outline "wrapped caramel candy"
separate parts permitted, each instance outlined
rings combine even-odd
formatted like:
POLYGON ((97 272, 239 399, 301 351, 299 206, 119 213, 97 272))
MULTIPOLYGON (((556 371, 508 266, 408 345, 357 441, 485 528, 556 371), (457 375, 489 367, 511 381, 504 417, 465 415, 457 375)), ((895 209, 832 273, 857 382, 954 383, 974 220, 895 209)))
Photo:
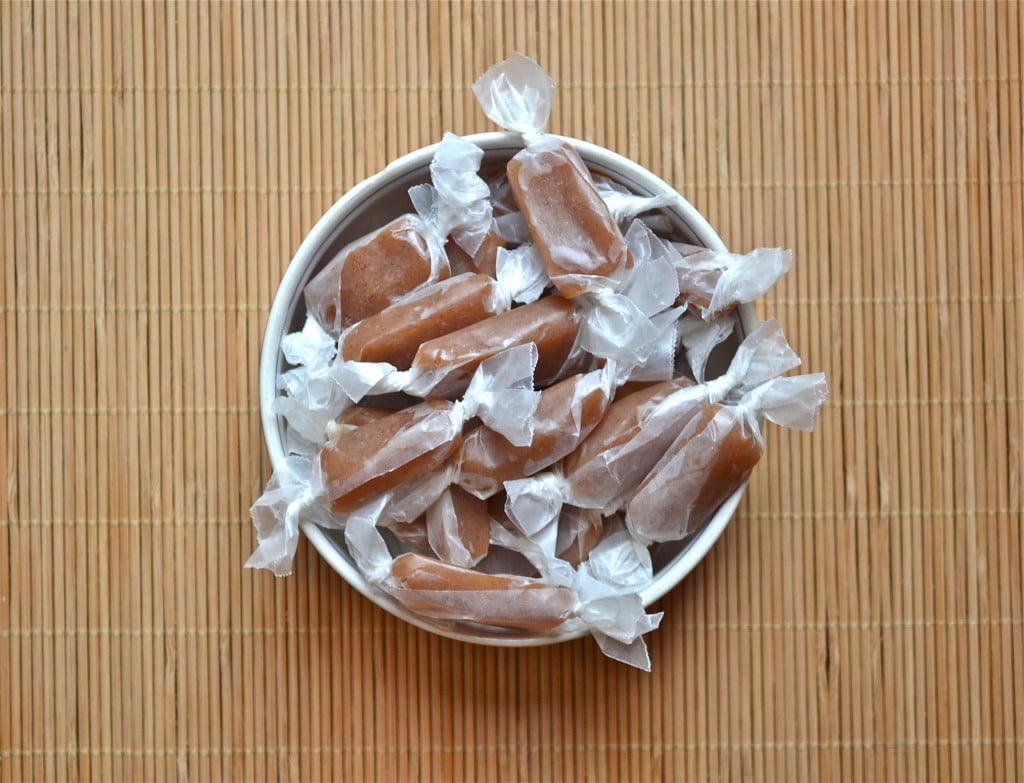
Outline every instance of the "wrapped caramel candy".
POLYGON ((532 419, 540 394, 532 390, 532 370, 536 362, 536 353, 532 345, 523 345, 495 355, 480 364, 475 377, 476 384, 462 400, 454 403, 439 399, 430 399, 355 428, 326 444, 319 454, 324 494, 333 511, 340 513, 351 511, 399 485, 442 466, 460 447, 464 422, 477 415, 512 441, 527 446, 532 439, 532 419))
POLYGON ((345 361, 386 362, 407 370, 423 342, 452 332, 493 315, 500 306, 500 301, 493 294, 494 280, 484 275, 468 273, 422 288, 357 323, 341 335, 340 354, 345 361))
POLYGON ((650 557, 628 537, 613 536, 600 543, 591 554, 591 558, 577 571, 564 561, 542 557, 528 542, 520 540, 496 523, 491 525, 496 544, 524 554, 537 565, 540 577, 489 573, 457 566, 409 553, 393 557, 378 529, 383 501, 374 502, 347 516, 344 536, 350 553, 369 582, 385 591, 409 610, 434 620, 467 622, 507 629, 535 632, 582 628, 590 631, 608 655, 649 670, 650 663, 642 636, 659 625, 661 614, 646 615, 636 589, 651 576, 650 557))
POLYGON ((382 520, 380 524, 392 532, 396 538, 404 544, 423 553, 429 552, 431 548, 427 527, 427 517, 425 513, 410 522, 399 522, 391 520, 382 520))
POLYGON ((601 539, 604 528, 604 515, 597 509, 585 509, 573 506, 563 506, 559 516, 555 549, 557 558, 565 561, 576 569, 588 559, 591 552, 601 539))
POLYGON ((514 446, 501 435, 487 427, 479 427, 464 439, 459 457, 459 485, 480 498, 487 498, 502 490, 505 481, 526 477, 553 464, 572 451, 599 422, 607 409, 616 383, 615 364, 608 364, 604 369, 572 376, 541 391, 537 408, 533 418, 533 437, 529 446, 514 446))
POLYGON ((660 459, 686 425, 707 401, 718 401, 737 390, 747 390, 799 365, 799 358, 790 348, 777 321, 766 321, 759 325, 741 344, 727 372, 714 380, 694 386, 685 378, 652 386, 616 400, 600 423, 573 453, 568 455, 553 471, 506 483, 509 515, 524 534, 535 540, 551 540, 551 530, 563 503, 611 512, 621 507, 660 459))
POLYGON ((394 560, 385 590, 411 611, 437 620, 462 621, 532 632, 548 631, 562 624, 571 615, 575 605, 575 598, 571 589, 563 585, 548 584, 541 580, 518 576, 487 574, 408 553, 394 560))
POLYGON ((680 539, 703 524, 724 500, 743 485, 764 451, 758 419, 765 418, 781 425, 810 431, 827 394, 827 386, 822 373, 773 379, 750 391, 735 405, 708 402, 694 415, 666 453, 641 484, 626 506, 626 523, 631 533, 640 541, 667 541, 680 539))
POLYGON ((474 256, 492 226, 488 187, 476 174, 483 153, 478 147, 451 134, 446 134, 432 161, 431 172, 434 185, 419 185, 409 191, 417 214, 406 214, 346 246, 307 285, 304 293, 308 311, 331 335, 379 312, 393 302, 422 285, 450 277, 450 269, 444 246, 450 234, 456 236, 470 257, 474 256))
MULTIPOLYGON (((599 195, 614 220, 622 230, 626 230, 637 216, 676 203, 676 196, 663 194, 654 196, 634 193, 606 179, 594 177, 595 186, 599 195)), ((533 242, 529 227, 515 200, 507 179, 503 173, 500 178, 490 182, 495 219, 495 229, 504 242, 517 245, 533 242)), ((668 233, 673 232, 673 224, 664 214, 646 215, 643 221, 649 227, 655 224, 668 233)))
POLYGON ((497 261, 499 251, 507 247, 505 239, 495 224, 484 238, 475 254, 471 256, 455 242, 450 242, 446 247, 446 252, 452 276, 468 272, 475 272, 495 277, 497 261))
POLYGON ((508 252, 502 248, 499 252, 495 270, 498 278, 478 273, 467 273, 421 288, 344 331, 339 340, 339 354, 342 361, 388 363, 401 370, 410 369, 421 345, 510 309, 515 302, 524 303, 535 301, 544 290, 547 280, 530 248, 508 252))
POLYGON ((533 345, 537 355, 535 382, 541 387, 556 380, 566 366, 576 342, 578 323, 573 303, 558 296, 546 296, 532 303, 503 312, 423 343, 418 348, 409 369, 402 371, 389 364, 346 362, 339 367, 340 382, 353 401, 360 401, 364 396, 401 391, 419 397, 456 397, 466 390, 471 377, 482 362, 513 346, 533 345))
POLYGON ((759 248, 747 254, 738 254, 679 243, 674 243, 681 256, 677 265, 679 293, 678 303, 687 305, 704 319, 709 320, 730 314, 739 303, 749 303, 762 296, 789 270, 792 260, 792 251, 779 248, 759 248))
POLYGON ((320 451, 320 465, 326 497, 333 511, 340 513, 348 512, 403 483, 426 473, 445 462, 460 446, 462 420, 451 404, 440 400, 428 400, 356 428, 333 439, 320 451))
POLYGON ((508 179, 530 233, 553 283, 562 295, 571 298, 590 290, 596 280, 602 285, 614 280, 633 264, 622 232, 598 193, 586 168, 576 151, 566 143, 546 140, 528 146, 508 163, 508 179))
POLYGON ((474 496, 457 486, 448 487, 428 510, 426 516, 428 540, 431 548, 443 562, 468 568, 477 564, 488 553, 490 518, 486 501, 474 496))
POLYGON ((576 567, 560 557, 552 557, 530 540, 516 535, 510 527, 492 520, 492 540, 494 544, 523 554, 546 582, 572 586, 577 602, 573 617, 565 622, 563 627, 583 626, 590 632, 606 655, 646 671, 650 671, 650 661, 642 635, 658 627, 663 613, 645 614, 639 592, 653 580, 653 567, 648 549, 629 535, 616 515, 609 518, 609 525, 600 541, 590 550, 585 560, 576 567))
POLYGON ((604 288, 632 265, 628 247, 616 221, 599 195, 591 175, 575 150, 564 141, 543 134, 550 112, 554 83, 532 59, 516 55, 488 70, 472 87, 486 115, 499 125, 523 135, 525 149, 515 155, 506 170, 507 181, 553 284, 564 297, 572 298, 591 290, 594 285, 604 288))
POLYGON ((442 243, 437 240, 435 231, 418 215, 403 215, 369 235, 348 245, 310 282, 305 291, 307 309, 326 330, 335 333, 383 309, 393 301, 423 284, 448 277, 450 273, 442 243))

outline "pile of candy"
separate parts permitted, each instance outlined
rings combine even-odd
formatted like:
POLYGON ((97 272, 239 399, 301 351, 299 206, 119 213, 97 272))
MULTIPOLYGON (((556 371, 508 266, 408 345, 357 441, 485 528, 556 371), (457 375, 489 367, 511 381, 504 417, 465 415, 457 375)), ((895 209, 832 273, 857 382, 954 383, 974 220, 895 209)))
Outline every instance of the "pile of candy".
POLYGON ((666 200, 634 195, 593 175, 570 144, 544 133, 555 85, 534 61, 518 55, 491 68, 473 87, 487 116, 522 137, 523 147, 490 182, 479 176, 483 151, 466 140, 446 134, 431 163, 431 182, 409 191, 415 214, 405 214, 344 248, 304 290, 309 317, 302 331, 287 336, 281 346, 291 368, 280 376, 275 411, 287 421, 287 458, 252 509, 260 545, 247 564, 287 575, 295 552, 300 518, 343 531, 349 552, 368 582, 424 618, 545 636, 587 629, 609 656, 649 670, 643 634, 657 627, 662 615, 645 613, 639 593, 653 581, 652 547, 691 536, 746 479, 762 454, 762 421, 810 430, 827 392, 822 374, 781 377, 800 363, 775 320, 763 322, 742 339, 724 375, 705 378, 708 356, 736 327, 735 306, 761 296, 790 267, 789 251, 765 248, 742 256, 674 243, 661 235, 666 200))

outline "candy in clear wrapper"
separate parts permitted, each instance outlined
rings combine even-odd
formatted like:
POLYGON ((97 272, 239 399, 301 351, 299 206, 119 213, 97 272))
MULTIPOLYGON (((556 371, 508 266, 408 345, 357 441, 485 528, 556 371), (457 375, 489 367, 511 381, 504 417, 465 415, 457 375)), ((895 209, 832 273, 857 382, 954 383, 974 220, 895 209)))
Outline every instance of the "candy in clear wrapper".
POLYGON ((467 387, 470 379, 481 362, 511 347, 533 344, 538 355, 535 382, 538 387, 556 380, 566 365, 576 341, 577 321, 573 305, 559 296, 547 296, 527 305, 509 310, 424 343, 419 347, 409 370, 400 370, 387 363, 343 362, 338 370, 343 387, 354 402, 368 396, 400 391, 419 397, 457 398, 467 387))
POLYGON ((487 574, 408 553, 396 559, 384 586, 386 591, 411 611, 437 620, 469 622, 532 632, 551 631, 570 617, 576 603, 572 590, 565 586, 521 576, 487 574))
POLYGON ((379 312, 392 302, 421 285, 449 277, 450 271, 443 247, 421 217, 416 215, 403 215, 374 232, 346 246, 310 282, 305 290, 307 309, 326 330, 335 334, 365 318, 379 312))
POLYGON ((555 286, 564 297, 572 298, 592 289, 593 285, 606 286, 609 280, 616 280, 633 264, 621 230, 597 191, 583 162, 576 151, 567 144, 552 140, 530 145, 510 161, 508 167, 509 180, 532 239, 555 286))
POLYGON ((427 511, 426 515, 428 540, 432 549, 442 561, 467 568, 475 566, 488 553, 490 519, 486 501, 469 494, 455 484, 446 489, 427 511))
POLYGON ((564 297, 573 298, 591 289, 592 285, 606 286, 609 279, 615 279, 632 265, 628 247, 615 219, 603 201, 586 166, 572 147, 556 138, 544 135, 555 85, 536 62, 519 54, 490 68, 472 87, 486 115, 502 127, 522 134, 526 148, 511 158, 506 171, 507 180, 534 242, 554 285, 564 297))
POLYGON ((426 515, 424 514, 409 522, 381 521, 381 526, 386 528, 403 544, 421 553, 429 552, 431 548, 427 528, 427 522, 426 515))
POLYGON ((335 513, 349 512, 402 483, 438 468, 457 452, 461 443, 464 423, 476 415, 513 442, 528 445, 532 438, 532 419, 540 394, 533 390, 533 370, 537 362, 537 353, 532 343, 513 348, 489 358, 479 365, 465 397, 457 402, 429 399, 349 431, 324 446, 320 453, 320 465, 325 495, 335 513))
POLYGON ((433 185, 419 185, 409 190, 417 214, 406 214, 346 246, 306 287, 304 293, 308 311, 324 329, 334 335, 381 310, 420 286, 450 277, 450 269, 444 243, 453 233, 472 258, 492 226, 488 187, 477 175, 482 152, 474 145, 451 134, 446 134, 435 154, 431 167, 433 185))
POLYGON ((526 477, 553 464, 572 451, 600 421, 610 402, 617 381, 614 364, 607 364, 603 369, 572 376, 541 391, 537 408, 533 418, 533 439, 528 446, 514 446, 504 437, 487 427, 479 427, 464 438, 460 456, 459 485, 480 498, 490 497, 502 489, 505 481, 526 477))
POLYGON ((778 323, 774 320, 761 323, 741 344, 725 374, 704 384, 692 385, 688 379, 680 379, 653 386, 616 400, 600 423, 583 443, 550 472, 506 483, 509 515, 527 536, 546 535, 564 502, 586 508, 600 508, 609 513, 620 508, 654 467, 682 430, 707 401, 717 401, 737 390, 748 390, 797 366, 800 360, 790 348, 778 323))
POLYGON ((457 241, 449 242, 446 246, 446 252, 452 276, 467 272, 476 272, 496 277, 496 265, 499 251, 506 248, 506 239, 495 221, 474 254, 470 255, 460 247, 457 241))
POLYGON ((678 267, 679 304, 687 305, 703 318, 709 320, 731 313, 738 304, 752 302, 766 293, 790 268, 792 261, 792 251, 779 248, 758 248, 745 255, 676 243, 675 248, 680 252, 681 262, 678 267))
MULTIPOLYGON (((607 180, 594 180, 598 193, 615 222, 623 229, 627 228, 637 216, 676 203, 676 197, 665 194, 650 196, 632 193, 607 180)), ((498 203, 495 203, 495 229, 502 241, 518 245, 532 242, 532 236, 526 221, 515 200, 505 175, 492 183, 492 198, 502 198, 500 213, 498 203)), ((643 221, 646 226, 672 234, 673 222, 663 213, 645 215, 643 221)))
POLYGON ((598 509, 586 509, 573 506, 563 506, 559 515, 555 551, 558 558, 567 562, 575 568, 585 561, 599 541, 604 530, 604 515, 598 509))
POLYGON ((393 303, 380 312, 361 321, 343 332, 339 340, 341 361, 388 363, 400 370, 410 369, 421 345, 508 310, 517 302, 525 303, 536 300, 543 291, 546 281, 530 248, 513 251, 499 250, 498 279, 479 273, 465 273, 418 289, 393 303))
POLYGON ((548 555, 536 543, 518 536, 506 527, 495 522, 492 526, 492 540, 495 544, 523 553, 546 581, 571 587, 576 599, 573 616, 565 621, 564 629, 583 628, 593 636, 606 655, 649 672, 651 662, 642 636, 658 627, 664 613, 646 614, 639 592, 653 577, 653 568, 648 551, 620 529, 611 531, 591 551, 587 560, 575 568, 564 560, 548 555))
POLYGON ((781 425, 810 431, 827 394, 827 386, 822 373, 773 379, 749 391, 736 404, 706 403, 690 421, 629 501, 625 511, 628 529, 641 541, 668 541, 681 539, 704 523, 721 503, 745 482, 764 451, 758 419, 765 418, 781 425))
POLYGON ((462 421, 460 415, 452 410, 452 404, 439 400, 428 400, 356 428, 335 438, 324 446, 319 456, 324 492, 332 510, 338 513, 349 512, 405 482, 427 473, 445 462, 458 448, 461 442, 462 421))

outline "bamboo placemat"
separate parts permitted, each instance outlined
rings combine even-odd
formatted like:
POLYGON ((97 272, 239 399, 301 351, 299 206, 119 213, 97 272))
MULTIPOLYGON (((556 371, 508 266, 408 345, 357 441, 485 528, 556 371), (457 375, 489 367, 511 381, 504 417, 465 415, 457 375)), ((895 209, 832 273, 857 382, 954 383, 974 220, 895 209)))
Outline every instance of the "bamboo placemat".
POLYGON ((1022 7, 1016 4, 367 3, 155 4, 0 4, 0 482, 0 781, 29 780, 1021 780, 1024 776, 1024 600, 1021 489, 1024 224, 1022 114, 1022 7), (758 307, 781 320, 807 368, 828 373, 832 395, 815 434, 774 431, 737 517, 703 564, 660 604, 666 619, 650 639, 654 671, 647 675, 604 660, 590 640, 519 652, 462 645, 405 626, 355 593, 303 541, 292 578, 242 570, 255 539, 246 511, 270 474, 258 418, 257 368, 262 331, 278 280, 306 231, 338 196, 389 161, 442 136, 490 129, 467 87, 480 72, 516 49, 535 56, 560 82, 551 129, 610 147, 659 173, 698 206, 731 247, 792 246, 795 269, 758 307))

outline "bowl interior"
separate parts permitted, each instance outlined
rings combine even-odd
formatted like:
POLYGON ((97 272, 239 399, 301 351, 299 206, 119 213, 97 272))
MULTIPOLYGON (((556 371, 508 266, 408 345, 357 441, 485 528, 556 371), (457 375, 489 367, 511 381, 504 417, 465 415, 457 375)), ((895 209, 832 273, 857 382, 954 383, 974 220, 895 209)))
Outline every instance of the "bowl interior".
MULTIPOLYGON (((260 373, 262 421, 268 450, 275 470, 284 469, 284 421, 271 411, 271 403, 277 394, 276 377, 288 367, 279 346, 287 333, 301 330, 307 316, 302 289, 344 246, 413 208, 407 192, 414 185, 430 181, 429 166, 435 147, 428 147, 405 156, 349 191, 324 215, 303 242, 284 275, 273 305, 264 339, 260 373)), ((397 616, 417 626, 456 639, 480 643, 513 646, 544 644, 580 636, 582 631, 528 634, 461 623, 440 623, 415 615, 382 591, 368 584, 351 560, 342 533, 305 522, 301 528, 327 562, 363 595, 397 616)), ((703 217, 666 183, 633 162, 603 148, 574 139, 566 139, 575 146, 590 170, 642 195, 672 194, 676 203, 658 210, 671 224, 670 240, 723 250, 724 244, 703 217)), ((640 595, 646 606, 669 591, 700 561, 728 523, 741 497, 742 488, 729 498, 706 524, 684 540, 658 545, 651 552, 656 577, 640 595)), ((498 171, 523 147, 518 136, 502 133, 488 133, 466 137, 485 150, 481 171, 498 171)), ((712 353, 707 370, 709 378, 723 373, 741 338, 756 322, 751 307, 743 306, 737 310, 738 330, 712 353)))

